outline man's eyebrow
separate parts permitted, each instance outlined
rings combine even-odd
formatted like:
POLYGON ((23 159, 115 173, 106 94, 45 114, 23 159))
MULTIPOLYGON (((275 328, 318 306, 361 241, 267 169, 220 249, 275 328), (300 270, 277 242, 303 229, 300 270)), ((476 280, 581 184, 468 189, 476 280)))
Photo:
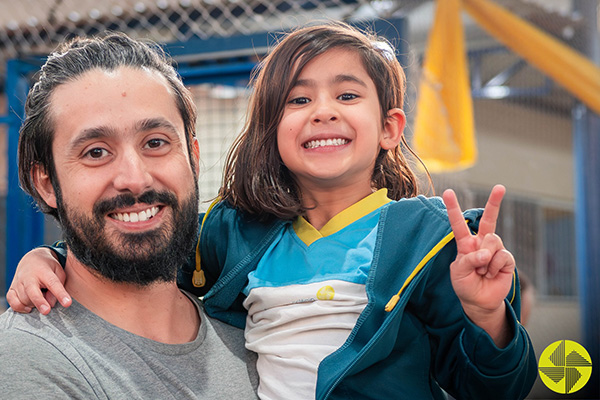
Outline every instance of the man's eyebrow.
MULTIPOLYGON (((118 136, 119 134, 115 128, 108 126, 99 126, 85 129, 71 141, 70 146, 71 149, 77 149, 88 141, 93 140, 118 136)), ((173 124, 163 118, 149 118, 140 121, 135 124, 134 128, 136 132, 141 132, 150 131, 156 129, 162 129, 176 135, 177 134, 177 130, 173 124)))
POLYGON ((71 141, 70 146, 71 149, 77 149, 88 141, 102 138, 106 138, 117 135, 116 131, 112 128, 107 126, 101 126, 85 129, 71 141))
POLYGON ((174 134, 178 134, 176 127, 172 123, 167 120, 163 118, 149 118, 140 121, 136 123, 135 128, 137 132, 151 131, 157 129, 162 129, 174 134))

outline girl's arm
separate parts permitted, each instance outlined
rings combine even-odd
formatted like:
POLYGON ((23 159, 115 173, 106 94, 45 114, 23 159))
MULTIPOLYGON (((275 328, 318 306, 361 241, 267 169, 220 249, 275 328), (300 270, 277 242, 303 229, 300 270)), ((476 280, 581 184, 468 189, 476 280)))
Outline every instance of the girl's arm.
POLYGON ((63 286, 66 276, 63 268, 59 262, 57 254, 48 247, 39 247, 27 253, 18 264, 14 277, 6 296, 7 301, 13 310, 22 313, 29 313, 35 306, 43 315, 48 314, 58 299, 61 305, 67 307, 71 305, 71 298, 63 286))
POLYGON ((431 355, 431 371, 441 386, 456 399, 522 399, 526 397, 534 383, 537 375, 537 362, 533 347, 526 331, 518 322, 520 304, 518 278, 514 280, 515 286, 504 299, 505 314, 500 320, 508 323, 511 336, 507 345, 500 349, 489 333, 462 310, 460 300, 452 295, 453 283, 448 275, 448 267, 456 257, 456 248, 451 241, 439 253, 422 279, 424 285, 411 300, 410 305, 424 325, 430 345, 431 355))
MULTIPOLYGON (((28 314, 34 306, 44 315, 48 314, 57 301, 66 308, 73 302, 64 287, 66 276, 63 268, 66 262, 66 246, 64 242, 59 242, 52 246, 45 246, 39 247, 25 254, 18 265, 11 285, 6 296, 7 301, 14 311, 28 314)), ((199 296, 206 294, 216 279, 208 280, 202 288, 196 288, 191 285, 191 277, 195 267, 195 248, 189 258, 188 262, 179 268, 178 275, 178 286, 199 296)))

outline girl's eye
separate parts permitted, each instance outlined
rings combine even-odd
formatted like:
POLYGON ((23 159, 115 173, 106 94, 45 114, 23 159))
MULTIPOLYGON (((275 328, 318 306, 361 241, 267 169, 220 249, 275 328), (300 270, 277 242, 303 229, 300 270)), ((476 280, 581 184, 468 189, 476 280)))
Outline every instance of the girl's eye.
POLYGON ((358 99, 358 95, 350 93, 345 93, 339 96, 338 97, 339 100, 347 101, 356 99, 357 97, 358 99))
POLYGON ((108 155, 108 151, 106 149, 100 148, 93 148, 91 149, 85 153, 85 157, 86 156, 93 159, 100 159, 108 155))
POLYGON ((305 97, 298 97, 300 98, 295 98, 289 101, 290 104, 301 105, 307 104, 311 101, 307 98, 305 97))
POLYGON ((166 141, 162 139, 154 138, 155 139, 150 139, 146 144, 147 147, 153 149, 159 148, 160 147, 167 143, 166 142, 166 141))

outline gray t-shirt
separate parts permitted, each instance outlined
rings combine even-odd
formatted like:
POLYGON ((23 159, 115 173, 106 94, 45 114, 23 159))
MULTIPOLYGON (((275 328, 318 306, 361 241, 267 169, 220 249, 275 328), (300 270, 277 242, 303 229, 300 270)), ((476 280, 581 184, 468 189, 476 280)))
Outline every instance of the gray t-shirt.
POLYGON ((5 399, 175 399, 255 399, 258 383, 255 354, 245 349, 243 331, 206 316, 196 298, 201 322, 197 338, 192 342, 181 344, 165 344, 141 337, 110 324, 74 301, 70 308, 58 306, 46 317, 34 310, 31 314, 17 314, 10 309, 0 316, 0 398, 5 399))

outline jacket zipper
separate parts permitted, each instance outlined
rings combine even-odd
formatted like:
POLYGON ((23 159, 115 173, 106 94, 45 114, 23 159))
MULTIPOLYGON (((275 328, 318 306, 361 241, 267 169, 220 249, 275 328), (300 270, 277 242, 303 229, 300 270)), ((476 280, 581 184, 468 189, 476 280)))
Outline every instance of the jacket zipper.
POLYGON ((398 293, 391 298, 388 302, 385 307, 385 311, 388 312, 392 311, 398 302, 401 294, 408 285, 414 278, 433 257, 448 243, 454 238, 454 234, 452 231, 447 235, 431 249, 423 259, 418 264, 410 275, 405 281, 398 293))
MULTIPOLYGON (((433 257, 442 250, 444 246, 450 242, 454 237, 454 233, 452 231, 443 238, 443 239, 434 246, 418 264, 410 275, 405 281, 398 293, 392 297, 385 307, 385 312, 391 312, 399 302, 401 294, 416 276, 433 257)), ((356 357, 342 372, 329 388, 322 399, 328 398, 333 390, 340 382, 343 378, 344 374, 356 363, 356 357)), ((378 336, 380 336, 381 329, 378 329, 377 334, 370 343, 375 343, 378 336)), ((365 347, 363 353, 369 349, 365 347)))

